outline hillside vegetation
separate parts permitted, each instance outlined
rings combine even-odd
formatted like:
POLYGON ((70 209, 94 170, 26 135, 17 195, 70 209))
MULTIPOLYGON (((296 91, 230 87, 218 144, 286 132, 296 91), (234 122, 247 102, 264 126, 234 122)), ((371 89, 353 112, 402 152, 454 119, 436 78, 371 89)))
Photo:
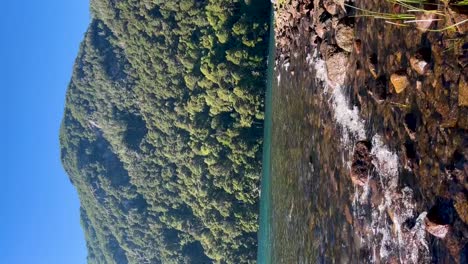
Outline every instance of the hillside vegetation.
POLYGON ((89 263, 255 263, 257 245, 259 182, 261 166, 261 152, 269 12, 269 1, 187 0, 170 1, 160 0, 91 0, 92 20, 80 49, 66 97, 66 104, 60 136, 62 161, 71 181, 78 191, 81 202, 81 219, 86 238, 89 263))

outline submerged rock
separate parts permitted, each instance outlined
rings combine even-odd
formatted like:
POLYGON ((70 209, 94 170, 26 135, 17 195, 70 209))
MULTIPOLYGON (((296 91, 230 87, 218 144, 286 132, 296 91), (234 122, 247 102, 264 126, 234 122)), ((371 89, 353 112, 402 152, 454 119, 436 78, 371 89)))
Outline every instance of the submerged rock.
POLYGON ((332 15, 336 15, 338 11, 338 7, 336 3, 332 0, 327 0, 323 2, 323 4, 327 12, 332 15))
POLYGON ((463 76, 462 78, 461 76, 459 84, 458 101, 459 106, 463 106, 468 107, 468 85, 466 80, 463 76))
POLYGON ((460 192, 460 193, 455 196, 455 202, 454 206, 456 211, 457 211, 458 215, 462 221, 466 224, 468 224, 468 201, 466 197, 463 193, 460 192))
POLYGON ((423 13, 417 15, 416 18, 417 21, 416 24, 417 27, 420 31, 425 32, 431 27, 436 18, 436 15, 433 13, 423 13))
POLYGON ((397 72, 397 73, 392 74, 390 78, 392 84, 393 84, 396 93, 400 93, 406 89, 409 85, 409 81, 407 75, 401 72, 397 72))
POLYGON ((356 39, 354 42, 354 49, 357 54, 360 54, 362 49, 362 43, 360 39, 356 39))
POLYGON ((353 159, 350 176, 353 183, 360 186, 364 186, 368 180, 370 172, 373 166, 372 163, 372 158, 370 154, 371 144, 367 141, 359 141, 356 145, 354 150, 353 159))
POLYGON ((369 57, 367 60, 368 67, 370 72, 374 78, 375 79, 379 78, 378 77, 377 72, 377 66, 378 62, 377 57, 377 53, 376 55, 375 53, 370 56, 369 57))
POLYGON ((348 52, 352 52, 354 44, 353 42, 355 34, 354 33, 354 29, 351 27, 340 22, 337 26, 335 36, 336 42, 339 47, 348 52))
POLYGON ((372 90, 370 91, 369 91, 374 99, 379 102, 380 101, 385 100, 387 97, 387 86, 388 80, 387 82, 386 76, 382 75, 383 76, 379 76, 375 81, 375 85, 372 86, 372 90))
POLYGON ((338 49, 334 47, 329 46, 327 52, 326 64, 328 76, 329 80, 335 85, 344 85, 345 81, 347 67, 349 55, 347 53, 338 51, 338 49))
POLYGON ((320 37, 322 40, 324 37, 325 33, 327 30, 327 28, 325 24, 321 23, 319 24, 315 27, 315 31, 318 37, 320 37))
POLYGON ((429 63, 431 60, 432 54, 431 49, 430 49, 426 47, 423 47, 418 49, 415 55, 414 55, 410 58, 410 62, 411 68, 415 71, 420 75, 427 75, 430 69, 430 65, 429 63))
POLYGON ((455 209, 451 200, 442 198, 438 198, 434 206, 430 209, 425 220, 425 227, 426 231, 435 236, 442 239, 446 237, 449 232, 452 224, 453 225, 456 214, 455 209))
POLYGON ((410 60, 410 64, 412 69, 416 71, 419 75, 425 75, 428 69, 429 64, 425 61, 422 59, 415 57, 411 57, 410 60))
POLYGON ((425 224, 426 231, 435 236, 442 239, 445 238, 449 231, 450 227, 449 225, 438 224, 431 221, 427 218, 426 217, 425 224))

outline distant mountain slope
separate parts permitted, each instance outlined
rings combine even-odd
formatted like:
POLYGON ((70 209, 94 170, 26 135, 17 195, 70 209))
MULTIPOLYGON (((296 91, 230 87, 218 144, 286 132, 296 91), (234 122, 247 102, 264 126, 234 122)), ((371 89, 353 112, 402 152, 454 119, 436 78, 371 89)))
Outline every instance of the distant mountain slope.
POLYGON ((269 1, 184 0, 180 1, 146 0, 91 0, 93 18, 79 52, 67 93, 65 110, 60 134, 62 162, 80 196, 82 225, 86 235, 89 263, 251 263, 255 261, 257 245, 259 182, 263 125, 263 98, 265 87, 269 1))

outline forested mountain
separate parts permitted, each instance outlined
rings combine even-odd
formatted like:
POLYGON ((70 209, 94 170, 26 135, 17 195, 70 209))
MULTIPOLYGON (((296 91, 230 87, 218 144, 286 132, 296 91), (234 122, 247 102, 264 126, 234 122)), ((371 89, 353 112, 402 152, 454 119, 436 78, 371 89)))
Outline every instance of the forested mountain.
POLYGON ((269 11, 269 1, 241 0, 91 0, 92 21, 81 45, 67 93, 65 111, 60 133, 61 159, 71 181, 77 189, 81 202, 81 219, 87 242, 89 263, 255 263, 258 223, 259 183, 263 126, 263 116, 269 11))

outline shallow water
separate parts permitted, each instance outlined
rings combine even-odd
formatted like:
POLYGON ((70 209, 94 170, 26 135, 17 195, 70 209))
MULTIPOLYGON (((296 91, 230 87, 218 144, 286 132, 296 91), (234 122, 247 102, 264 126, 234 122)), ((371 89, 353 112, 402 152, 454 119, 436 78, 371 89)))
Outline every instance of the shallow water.
POLYGON ((317 81, 315 69, 308 64, 306 53, 298 53, 297 57, 291 56, 288 68, 277 64, 276 76, 281 76, 280 81, 273 84, 273 120, 271 150, 272 210, 272 244, 273 263, 348 263, 353 260, 358 261, 364 258, 359 253, 359 239, 355 237, 349 220, 352 213, 352 200, 349 199, 354 190, 346 176, 348 153, 342 151, 339 134, 334 123, 333 113, 329 107, 323 84, 317 81))
MULTIPOLYGON (((267 80, 267 87, 265 99, 265 114, 264 127, 263 148, 262 169, 261 188, 260 201, 259 228, 258 239, 257 262, 263 264, 271 263, 271 211, 272 207, 271 200, 271 152, 272 111, 272 90, 274 74, 275 52, 274 29, 272 25, 270 29, 269 52, 267 80)), ((269 13, 271 14, 270 24, 273 25, 273 10, 269 13)))
MULTIPOLYGON (((406 92, 406 98, 401 95, 393 96, 390 103, 380 104, 366 92, 375 89, 377 82, 368 75, 364 77, 356 75, 356 61, 360 61, 367 72, 366 58, 375 54, 378 59, 378 75, 387 76, 406 63, 396 63, 395 57, 400 52, 407 57, 418 48, 430 45, 428 37, 413 31, 391 30, 383 21, 368 23, 359 19, 356 23, 358 37, 364 42, 363 51, 360 56, 352 55, 347 84, 343 87, 335 87, 329 84, 324 64, 310 44, 308 33, 301 33, 290 55, 277 56, 271 89, 271 129, 270 156, 265 166, 272 171, 267 176, 271 196, 265 194, 262 181, 262 199, 269 199, 270 212, 262 211, 269 214, 268 233, 270 240, 265 240, 266 236, 260 237, 260 245, 269 250, 271 259, 259 258, 259 263, 453 263, 442 242, 425 232, 423 223, 427 211, 436 203, 438 186, 427 187, 437 181, 426 177, 423 170, 417 171, 422 180, 415 176, 416 167, 411 167, 403 154, 410 139, 403 125, 405 115, 420 106, 419 95, 415 89, 406 92), (371 140, 374 170, 367 185, 360 187, 353 186, 349 176, 351 159, 355 143, 360 140, 371 140), (393 107, 405 104, 412 105, 412 109, 393 107)), ((432 164, 442 163, 444 158, 430 156, 430 145, 424 141, 434 142, 429 134, 434 121, 430 116, 419 131, 419 156, 432 164)), ((421 79, 423 86, 429 85, 431 78, 421 79)), ((463 133, 453 129, 453 135, 463 137, 463 133)), ((437 180, 440 187, 445 182, 437 180)), ((453 143, 454 148, 460 147, 453 143)))

